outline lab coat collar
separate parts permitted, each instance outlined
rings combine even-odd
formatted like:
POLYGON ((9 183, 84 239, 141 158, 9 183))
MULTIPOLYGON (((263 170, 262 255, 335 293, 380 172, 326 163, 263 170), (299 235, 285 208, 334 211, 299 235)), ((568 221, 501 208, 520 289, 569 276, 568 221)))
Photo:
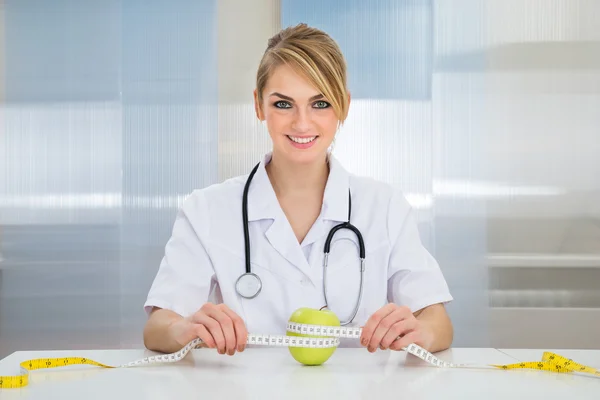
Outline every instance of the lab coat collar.
POLYGON ((324 194, 322 216, 324 220, 328 220, 340 222, 344 222, 348 221, 349 200, 349 174, 331 153, 328 157, 328 161, 330 169, 329 176, 325 189, 324 194))
POLYGON ((275 219, 278 215, 277 211, 280 207, 279 203, 265 168, 271 159, 272 153, 268 153, 260 163, 250 185, 248 192, 248 222, 264 219, 275 219))
MULTIPOLYGON (((330 154, 328 160, 330 170, 324 193, 323 202, 323 207, 321 215, 322 219, 331 221, 344 222, 348 221, 349 174, 334 156, 330 154)), ((268 153, 260 163, 251 183, 248 193, 248 218, 249 222, 264 219, 274 219, 280 214, 276 211, 281 208, 266 171, 265 167, 271 161, 272 153, 268 153)))

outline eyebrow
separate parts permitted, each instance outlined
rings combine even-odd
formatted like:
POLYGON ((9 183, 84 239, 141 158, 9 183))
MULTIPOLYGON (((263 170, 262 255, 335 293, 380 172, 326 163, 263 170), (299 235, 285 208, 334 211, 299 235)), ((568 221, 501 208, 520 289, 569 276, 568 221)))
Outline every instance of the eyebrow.
MULTIPOLYGON (((269 95, 271 96, 276 96, 281 98, 292 102, 294 101, 293 98, 290 97, 277 92, 274 92, 269 95)), ((323 94, 320 94, 313 96, 308 100, 311 101, 317 100, 323 98, 324 98, 323 94)))

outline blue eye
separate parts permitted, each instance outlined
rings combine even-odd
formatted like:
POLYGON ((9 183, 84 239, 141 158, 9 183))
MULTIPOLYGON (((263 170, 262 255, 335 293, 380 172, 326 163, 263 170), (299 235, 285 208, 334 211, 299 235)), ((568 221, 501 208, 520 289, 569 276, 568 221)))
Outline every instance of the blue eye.
POLYGON ((290 108, 291 106, 288 102, 284 101, 278 101, 274 103, 274 106, 278 108, 290 108))
POLYGON ((331 105, 327 102, 323 101, 319 101, 315 103, 316 108, 327 108, 331 105))

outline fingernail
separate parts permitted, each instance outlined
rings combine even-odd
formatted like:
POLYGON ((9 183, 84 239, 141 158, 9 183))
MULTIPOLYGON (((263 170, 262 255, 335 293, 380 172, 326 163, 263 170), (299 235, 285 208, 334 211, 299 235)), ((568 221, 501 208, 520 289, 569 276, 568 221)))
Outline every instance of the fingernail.
POLYGON ((367 341, 366 338, 363 338, 361 341, 362 345, 367 345, 367 341))

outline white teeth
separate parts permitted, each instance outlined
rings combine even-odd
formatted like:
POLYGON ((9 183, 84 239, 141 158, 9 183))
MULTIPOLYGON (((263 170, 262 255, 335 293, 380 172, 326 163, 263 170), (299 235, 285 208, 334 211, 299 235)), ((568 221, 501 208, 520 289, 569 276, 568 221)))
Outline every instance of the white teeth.
POLYGON ((317 136, 312 137, 302 138, 298 138, 290 136, 288 136, 291 140, 297 143, 304 144, 312 142, 316 137, 317 136))

